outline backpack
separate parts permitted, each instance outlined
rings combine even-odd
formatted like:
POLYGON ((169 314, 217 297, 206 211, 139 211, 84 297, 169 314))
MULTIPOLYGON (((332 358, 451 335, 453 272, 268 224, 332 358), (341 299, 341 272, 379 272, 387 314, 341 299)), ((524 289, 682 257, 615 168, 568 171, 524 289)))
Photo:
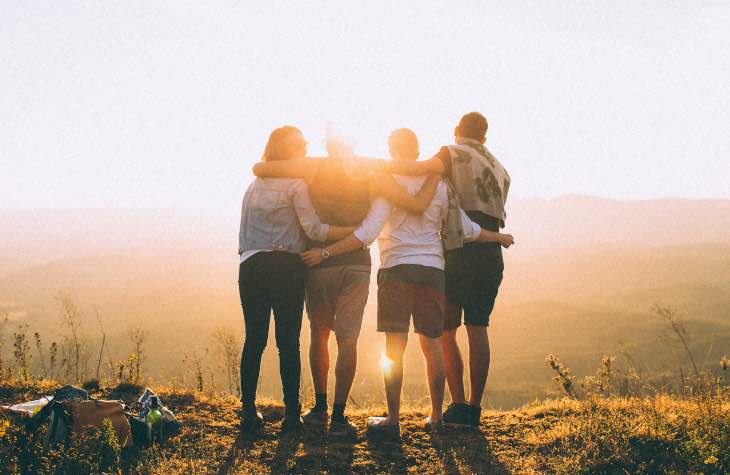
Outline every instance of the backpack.
POLYGON ((50 409, 49 424, 44 446, 52 445, 65 441, 70 435, 87 433, 94 429, 102 428, 103 419, 109 419, 111 422, 121 447, 128 447, 132 445, 131 428, 124 411, 124 404, 120 401, 94 400, 78 400, 56 401, 48 405, 50 409))

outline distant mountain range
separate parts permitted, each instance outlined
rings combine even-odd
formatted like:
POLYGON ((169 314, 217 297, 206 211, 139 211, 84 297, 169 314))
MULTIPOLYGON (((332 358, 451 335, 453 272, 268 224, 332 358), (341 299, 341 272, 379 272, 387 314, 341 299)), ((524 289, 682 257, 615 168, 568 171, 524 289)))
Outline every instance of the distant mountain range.
MULTIPOLYGON (((659 340, 664 324, 648 311, 653 304, 672 305, 689 321, 693 347, 711 363, 727 352, 730 331, 730 200, 681 200, 617 201, 578 196, 568 196, 549 200, 531 199, 510 201, 507 229, 516 235, 517 245, 505 252, 506 272, 490 330, 495 358, 491 373, 490 400, 497 406, 509 407, 536 398, 551 381, 543 362, 546 353, 557 352, 580 374, 592 373, 602 354, 617 354, 625 350, 653 368, 674 364, 677 356, 659 340)), ((237 209, 227 218, 169 212, 94 210, 30 211, 0 212, 0 316, 7 315, 13 329, 21 321, 40 331, 48 342, 62 332, 53 295, 69 290, 84 311, 84 332, 98 339, 95 311, 101 314, 110 339, 109 357, 124 358, 130 350, 126 330, 139 324, 149 331, 150 342, 148 366, 150 373, 180 376, 180 358, 191 349, 208 347, 212 331, 220 325, 241 332, 241 311, 237 287, 237 209)), ((363 364, 355 396, 359 401, 381 379, 375 365, 363 364)), ((379 344, 382 338, 375 333, 376 298, 370 293, 361 340, 379 344)), ((266 351, 273 358, 275 344, 266 351)), ((308 342, 305 322, 303 345, 308 342)), ((410 365, 422 364, 414 357, 410 365)))
MULTIPOLYGON (((0 211, 0 275, 23 264, 33 264, 60 258, 83 257, 130 252, 141 255, 196 248, 214 249, 235 259, 238 227, 238 208, 233 204, 227 218, 223 218, 218 210, 210 215, 187 213, 179 210, 131 211, 97 209, 75 210, 32 210, 0 211)), ((525 256, 558 248, 584 249, 599 245, 615 245, 634 244, 642 247, 730 241, 730 199, 700 200, 671 198, 634 201, 620 201, 586 196, 568 195, 552 199, 517 199, 509 201, 506 231, 514 234, 518 244, 511 252, 516 256, 525 256)))
POLYGON ((635 244, 643 247, 712 242, 730 242, 730 199, 705 199, 701 200, 670 198, 646 200, 623 201, 576 195, 567 195, 552 199, 524 199, 511 201, 508 207, 507 230, 515 234, 520 250, 524 252, 554 248, 579 248, 610 244, 635 244))

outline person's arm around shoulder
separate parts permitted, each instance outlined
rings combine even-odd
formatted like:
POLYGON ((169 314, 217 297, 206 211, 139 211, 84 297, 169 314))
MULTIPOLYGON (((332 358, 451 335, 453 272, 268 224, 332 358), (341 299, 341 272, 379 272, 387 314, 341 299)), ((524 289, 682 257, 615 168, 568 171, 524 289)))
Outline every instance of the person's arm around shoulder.
POLYGON ((372 180, 371 187, 371 195, 381 197, 386 199, 394 206, 415 214, 421 214, 427 209, 433 198, 440 179, 440 175, 430 175, 417 194, 414 197, 389 174, 379 174, 372 180))
POLYGON ((305 182, 298 180, 291 191, 293 195, 292 202, 299 221, 305 234, 311 239, 315 241, 337 240, 346 236, 352 232, 355 228, 349 227, 334 226, 322 223, 311 202, 308 191, 308 187, 305 182))
POLYGON ((446 172, 446 169, 442 155, 449 152, 448 151, 444 152, 445 147, 430 159, 424 161, 404 162, 392 162, 390 165, 390 169, 393 174, 399 175, 414 176, 436 174, 442 174, 446 172))
POLYGON ((321 158, 303 158, 298 159, 261 162, 256 163, 253 167, 253 174, 258 177, 267 178, 303 178, 306 182, 310 183, 321 158))
POLYGON ((332 257, 354 251, 370 244, 375 240, 382 230, 392 210, 392 206, 383 198, 378 198, 373 203, 367 215, 359 227, 343 239, 322 249, 320 248, 315 248, 308 250, 300 255, 305 264, 311 267, 317 265, 327 258, 332 257))

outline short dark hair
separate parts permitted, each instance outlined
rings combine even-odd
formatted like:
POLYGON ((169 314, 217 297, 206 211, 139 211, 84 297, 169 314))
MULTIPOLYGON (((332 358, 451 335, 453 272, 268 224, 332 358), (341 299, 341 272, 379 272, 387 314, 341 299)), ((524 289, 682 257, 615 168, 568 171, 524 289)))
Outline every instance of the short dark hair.
POLYGON ((458 127, 458 132, 459 136, 476 140, 482 140, 486 135, 488 127, 487 119, 479 112, 471 112, 464 115, 459 122, 458 127))
POLYGON ((418 152, 419 146, 418 140, 416 134, 411 129, 405 128, 400 128, 393 131, 390 135, 388 141, 389 147, 393 150, 399 152, 418 152))

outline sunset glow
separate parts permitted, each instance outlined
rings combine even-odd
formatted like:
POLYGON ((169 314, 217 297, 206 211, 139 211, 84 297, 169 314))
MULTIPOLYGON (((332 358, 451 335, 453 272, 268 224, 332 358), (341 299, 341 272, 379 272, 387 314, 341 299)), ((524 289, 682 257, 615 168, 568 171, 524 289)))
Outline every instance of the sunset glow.
POLYGON ((5 0, 0 12, 0 466, 13 473, 318 473, 730 473, 730 60, 730 0, 499 0, 301 1, 263 0, 208 2, 149 0, 58 2, 5 0))
POLYGON ((380 360, 380 367, 384 374, 387 375, 389 374, 391 370, 393 365, 393 361, 388 358, 385 354, 382 354, 380 360))

